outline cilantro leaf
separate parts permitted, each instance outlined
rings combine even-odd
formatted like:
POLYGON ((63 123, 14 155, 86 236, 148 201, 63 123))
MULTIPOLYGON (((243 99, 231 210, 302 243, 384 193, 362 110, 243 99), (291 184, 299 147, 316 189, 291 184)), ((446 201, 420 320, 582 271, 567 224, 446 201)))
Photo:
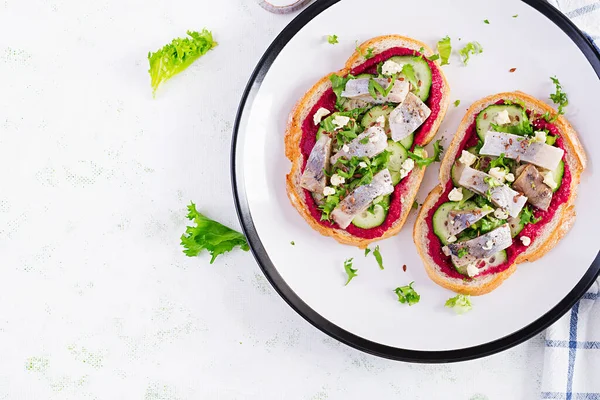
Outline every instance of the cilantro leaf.
POLYGON ((348 278, 345 284, 346 286, 356 275, 357 277, 357 269, 352 269, 352 264, 353 258, 351 258, 344 261, 344 268, 348 278))
POLYGON ((365 249, 364 253, 365 257, 371 252, 371 249, 369 248, 365 248, 365 249))
POLYGON ((469 252, 467 248, 464 247, 459 249, 458 248, 457 255, 460 259, 461 258, 469 254, 469 252))
POLYGON ((420 296, 413 288, 414 281, 408 285, 396 288, 394 291, 398 297, 398 301, 403 304, 408 303, 409 306, 416 304, 420 301, 420 296))
POLYGON ((195 204, 193 202, 187 207, 188 211, 187 218, 195 223, 196 226, 187 226, 185 232, 181 237, 181 244, 184 248, 183 252, 190 257, 196 256, 204 250, 208 251, 212 257, 209 263, 213 263, 216 257, 237 247, 245 251, 249 251, 249 246, 244 235, 204 216, 204 215, 197 211, 195 204))
POLYGON ((429 166, 431 163, 440 161, 440 157, 443 150, 443 146, 441 146, 441 140, 437 140, 433 145, 434 151, 434 156, 426 158, 423 156, 425 155, 424 148, 420 146, 415 146, 414 152, 408 151, 409 157, 414 160, 415 164, 420 167, 429 166))
POLYGON ((451 46, 451 40, 449 36, 447 36, 437 42, 437 46, 438 52, 441 58, 441 65, 447 65, 450 63, 448 61, 451 54, 452 47, 451 46))
POLYGON ((564 115, 564 108, 569 105, 567 94, 562 90, 562 86, 559 81, 556 77, 550 77, 555 86, 555 93, 550 94, 550 98, 553 102, 553 103, 558 105, 557 115, 555 116, 554 120, 558 119, 558 115, 564 115))
POLYGON ((457 294, 457 296, 451 298, 446 301, 445 306, 454 309, 455 312, 460 315, 465 313, 472 309, 471 298, 470 300, 470 295, 457 294))
POLYGON ((379 245, 373 250, 373 254, 378 264, 380 269, 383 270, 384 268, 381 253, 380 255, 379 245))
POLYGON ((461 101, 458 99, 454 102, 454 106, 457 107, 459 106, 461 101))
POLYGON ((529 206, 525 206, 522 210, 519 216, 521 224, 530 224, 528 223, 534 224, 540 221, 542 219, 540 218, 536 218, 533 213, 529 206))
POLYGON ((151 84, 154 94, 161 83, 169 79, 173 76, 183 71, 197 59, 206 53, 217 45, 210 31, 203 29, 202 32, 187 31, 188 38, 177 38, 154 53, 148 52, 148 58, 150 67, 149 72, 151 79, 151 84))
POLYGON ((335 35, 328 35, 327 39, 329 43, 333 45, 338 43, 338 36, 334 34, 335 35))
POLYGON ((474 41, 475 42, 470 42, 465 45, 459 52, 462 58, 464 65, 467 65, 470 58, 470 55, 479 54, 483 52, 483 48, 482 47, 478 42, 474 41))

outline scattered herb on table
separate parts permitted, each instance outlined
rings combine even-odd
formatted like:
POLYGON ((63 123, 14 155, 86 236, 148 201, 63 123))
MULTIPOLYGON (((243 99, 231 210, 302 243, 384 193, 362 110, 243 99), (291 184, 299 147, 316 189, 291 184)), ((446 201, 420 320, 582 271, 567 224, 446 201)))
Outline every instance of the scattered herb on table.
POLYGON ((456 296, 451 298, 446 301, 445 306, 451 308, 458 314, 463 314, 468 311, 472 309, 472 303, 471 305, 470 295, 465 295, 459 294, 456 296))
POLYGON ((181 38, 173 39, 173 41, 154 53, 148 52, 148 58, 150 66, 149 72, 151 77, 151 84, 154 94, 161 83, 169 79, 173 76, 183 71, 197 59, 206 53, 217 45, 210 31, 203 29, 202 32, 187 31, 189 38, 181 38))
POLYGON ((486 18, 483 22, 486 24, 490 24, 489 20, 487 19, 486 18))
POLYGON ((457 107, 459 106, 461 101, 458 99, 454 101, 454 106, 457 107))
POLYGON ((475 42, 470 42, 465 45, 459 52, 461 56, 464 65, 467 65, 471 55, 479 54, 483 52, 483 47, 478 42, 474 41, 475 42))
POLYGON ((296 242, 292 241, 289 243, 293 246, 296 244, 294 243, 296 242))
POLYGON ((438 52, 441 58, 441 65, 448 65, 449 63, 448 61, 451 54, 452 47, 451 46, 451 40, 449 36, 447 36, 437 42, 437 46, 438 52))
POLYGON ((183 252, 190 257, 196 256, 204 250, 208 251, 212 257, 209 263, 213 263, 216 257, 232 250, 237 247, 245 251, 249 251, 249 246, 244 235, 215 221, 210 219, 198 212, 193 202, 187 207, 188 211, 187 218, 195 223, 195 226, 187 226, 185 232, 181 237, 181 244, 184 248, 183 252))
POLYGON ((379 249, 379 245, 373 250, 373 254, 378 264, 380 269, 383 270, 384 268, 381 254, 379 249))
POLYGON ((364 253, 365 257, 371 252, 371 249, 369 248, 365 248, 365 249, 364 253))
POLYGON ((412 286, 414 281, 408 285, 396 288, 394 291, 397 294, 399 303, 408 303, 409 306, 412 306, 420 301, 420 295, 414 290, 412 286))
POLYGON ((516 14, 511 17, 516 18, 518 17, 518 14, 516 14))
POLYGON ((356 275, 357 277, 357 269, 352 269, 352 264, 353 258, 351 258, 344 261, 344 268, 348 278, 345 284, 346 286, 356 275))
POLYGON ((328 35, 327 39, 328 43, 333 44, 337 44, 338 42, 338 36, 334 34, 335 35, 328 35))

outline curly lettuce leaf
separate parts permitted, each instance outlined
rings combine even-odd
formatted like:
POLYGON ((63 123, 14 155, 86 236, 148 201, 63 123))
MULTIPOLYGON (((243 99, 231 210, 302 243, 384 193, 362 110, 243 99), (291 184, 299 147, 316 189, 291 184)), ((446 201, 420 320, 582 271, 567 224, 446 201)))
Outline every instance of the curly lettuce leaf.
POLYGON ((447 36, 437 42, 437 47, 439 55, 441 59, 441 65, 448 65, 449 63, 449 58, 451 54, 452 49, 451 44, 451 40, 449 36, 447 36))
POLYGON ((431 157, 426 157, 426 153, 422 146, 415 146, 414 152, 408 151, 409 158, 413 159, 415 163, 418 167, 424 167, 429 165, 434 162, 439 162, 442 153, 444 149, 441 145, 441 140, 437 140, 433 145, 434 151, 434 155, 431 157))
POLYGON ((171 43, 166 45, 161 49, 153 53, 149 51, 148 56, 150 67, 149 71, 151 78, 151 84, 154 95, 160 84, 186 69, 190 65, 198 58, 206 53, 217 45, 210 31, 203 29, 202 32, 191 31, 187 31, 189 38, 180 38, 174 39, 171 43))
POLYGON ((464 65, 467 65, 471 55, 483 53, 483 47, 478 42, 474 41, 475 42, 470 42, 465 45, 459 52, 463 61, 464 65))
POLYGON ((420 295, 414 290, 412 286, 415 282, 411 282, 410 284, 405 286, 399 287, 394 290, 398 297, 398 301, 403 304, 408 303, 409 306, 416 304, 420 301, 420 295))
POLYGON ((195 223, 195 226, 187 226, 185 232, 181 237, 181 244, 184 248, 183 252, 190 257, 198 256, 203 250, 207 250, 212 257, 209 263, 213 263, 216 257, 232 250, 237 246, 244 251, 249 251, 249 246, 244 235, 204 216, 204 215, 197 211, 195 204, 193 202, 187 207, 188 211, 187 218, 195 223))
POLYGON ((344 261, 344 268, 348 278, 345 284, 346 285, 348 285, 353 278, 357 276, 357 269, 352 268, 353 257, 344 261))
POLYGON ((456 296, 451 298, 446 301, 445 306, 454 309, 455 312, 460 315, 465 313, 472 309, 471 298, 470 300, 470 295, 465 295, 459 294, 456 296))

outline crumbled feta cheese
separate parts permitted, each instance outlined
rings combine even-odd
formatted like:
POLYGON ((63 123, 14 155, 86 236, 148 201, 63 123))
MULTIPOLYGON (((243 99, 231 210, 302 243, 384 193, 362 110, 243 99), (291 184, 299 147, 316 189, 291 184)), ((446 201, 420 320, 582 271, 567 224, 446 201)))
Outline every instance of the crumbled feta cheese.
POLYGON ((348 124, 350 120, 350 117, 346 116, 338 115, 333 118, 332 122, 336 127, 338 129, 342 128, 348 124))
POLYGON ((535 135, 533 142, 536 142, 545 143, 547 135, 546 132, 542 131, 537 131, 534 133, 535 135))
POLYGON ((330 111, 328 109, 321 107, 316 112, 313 117, 314 124, 317 125, 318 125, 325 116, 329 115, 330 111))
POLYGON ((447 241, 449 242, 447 243, 453 243, 457 241, 457 237, 453 235, 449 237, 447 241))
POLYGON ((508 218, 508 212, 500 208, 496 208, 494 212, 494 216, 499 219, 503 220, 508 218))
POLYGON ((335 189, 331 187, 327 186, 326 186, 323 191, 323 195, 326 196, 332 195, 336 193, 335 189))
POLYGON ((400 171, 401 180, 402 179, 408 175, 414 168, 415 164, 413 159, 409 158, 408 158, 402 163, 400 171))
POLYGON ((508 182, 514 182, 515 178, 514 174, 512 173, 508 173, 507 175, 506 173, 505 180, 508 182))
POLYGON ((349 152, 350 149, 348 145, 344 144, 342 147, 342 151, 347 152, 345 153, 349 152))
POLYGON ((453 188, 449 194, 448 197, 450 201, 462 201, 464 196, 463 197, 462 189, 460 188, 453 188))
POLYGON ((459 162, 466 166, 470 166, 476 162, 477 158, 475 155, 467 151, 463 150, 459 159, 459 162))
POLYGON ((384 125, 385 127, 385 117, 386 116, 382 115, 378 117, 375 122, 379 125, 383 127, 384 125))
POLYGON ((368 167, 367 166, 367 163, 363 161, 362 160, 359 164, 359 167, 364 168, 368 167))
POLYGON ((503 110, 499 112, 498 113, 495 118, 495 123, 499 125, 502 125, 509 124, 511 121, 507 110, 503 110))
POLYGON ((543 182, 547 185, 553 190, 558 186, 554 178, 553 173, 552 171, 547 171, 543 173, 543 178, 544 176, 543 182))
POLYGON ((345 183, 345 178, 337 174, 333 174, 330 179, 331 184, 334 186, 339 186, 340 184, 345 183))
POLYGON ((473 277, 478 275, 480 271, 475 264, 471 264, 467 265, 467 273, 469 277, 473 277))
POLYGON ((493 245, 493 241, 492 240, 488 240, 482 247, 483 250, 488 250, 492 249, 493 245))
POLYGON ((503 168, 497 167, 495 167, 490 169, 489 174, 490 175, 495 178, 500 182, 504 182, 506 175, 506 170, 503 168))
POLYGON ((527 247, 528 246, 531 244, 531 239, 527 236, 521 236, 520 239, 523 245, 527 247))
POLYGON ((403 64, 400 64, 395 62, 391 60, 387 60, 382 66, 381 71, 383 75, 391 76, 392 75, 402 72, 403 66, 403 64))

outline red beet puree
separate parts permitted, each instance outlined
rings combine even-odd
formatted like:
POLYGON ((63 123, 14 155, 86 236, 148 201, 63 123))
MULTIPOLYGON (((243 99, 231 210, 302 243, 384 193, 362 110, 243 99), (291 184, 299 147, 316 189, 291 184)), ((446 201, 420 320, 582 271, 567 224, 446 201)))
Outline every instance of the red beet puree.
MULTIPOLYGON (((371 229, 362 229, 351 224, 345 230, 351 234, 361 238, 372 239, 382 236, 400 216, 402 205, 400 200, 402 194, 409 190, 406 177, 397 185, 390 197, 390 207, 386 219, 382 225, 371 229)), ((336 97, 332 89, 328 89, 315 104, 305 119, 302 124, 302 136, 300 145, 304 160, 303 171, 311 151, 315 144, 318 125, 313 124, 313 117, 317 110, 322 107, 334 112, 335 108, 336 97)), ((437 65, 433 62, 428 60, 429 65, 432 72, 432 83, 429 97, 425 103, 431 110, 431 115, 415 133, 414 145, 421 144, 423 139, 429 132, 440 111, 440 103, 442 95, 443 80, 437 65)), ((399 47, 395 47, 387 50, 366 61, 353 69, 351 73, 355 75, 362 73, 376 73, 377 64, 394 56, 413 55, 421 55, 421 53, 411 49, 399 47)), ((305 190, 305 200, 313 218, 321 224, 328 227, 334 227, 340 229, 335 223, 321 220, 321 212, 309 191, 305 190)))
MULTIPOLYGON (((506 249, 507 255, 507 262, 484 271, 479 276, 498 273, 507 269, 526 248, 520 240, 520 236, 528 236, 533 243, 543 227, 553 218, 559 206, 566 202, 570 195, 570 187, 572 176, 567 164, 565 163, 563 179, 560 187, 554 194, 550 205, 547 211, 543 211, 536 208, 533 215, 541 220, 535 224, 529 224, 514 238, 511 246, 506 249)), ((442 203, 449 201, 448 196, 454 185, 449 181, 442 196, 427 214, 426 221, 428 228, 429 254, 445 274, 454 278, 465 279, 464 275, 458 273, 452 264, 449 257, 445 256, 441 250, 442 244, 433 231, 433 214, 442 203)), ((548 129, 551 134, 558 136, 556 146, 565 150, 564 140, 559 134, 558 128, 542 119, 538 119, 532 122, 536 130, 548 129)), ((463 149, 476 145, 478 138, 475 127, 475 116, 473 122, 469 127, 457 154, 458 159, 463 149)))

